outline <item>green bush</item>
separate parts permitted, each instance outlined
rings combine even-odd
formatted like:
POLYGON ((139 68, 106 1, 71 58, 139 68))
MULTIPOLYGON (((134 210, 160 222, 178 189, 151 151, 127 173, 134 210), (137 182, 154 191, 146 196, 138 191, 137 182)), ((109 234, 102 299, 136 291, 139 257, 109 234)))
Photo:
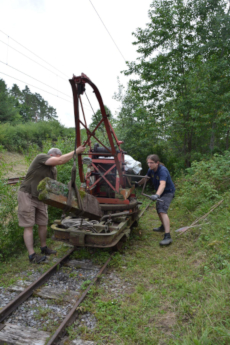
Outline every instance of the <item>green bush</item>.
POLYGON ((203 160, 199 162, 193 162, 191 168, 187 169, 176 182, 177 187, 175 204, 180 205, 180 209, 192 212, 201 209, 207 208, 215 202, 221 199, 223 193, 230 188, 230 171, 229 167, 230 161, 230 152, 226 151, 223 155, 216 154, 209 160, 203 160))
POLYGON ((6 180, 0 178, 0 216, 1 220, 0 225, 0 260, 5 258, 12 253, 17 251, 23 244, 23 230, 18 226, 17 211, 17 194, 15 188, 6 184, 6 180))
POLYGON ((52 143, 56 143, 58 137, 69 136, 73 136, 73 131, 62 126, 59 122, 55 120, 49 121, 40 121, 36 123, 30 122, 23 124, 19 124, 15 126, 8 123, 0 125, 0 145, 3 145, 6 150, 11 151, 23 153, 26 152, 32 146, 36 147, 38 150, 42 150, 42 142, 48 139, 52 141, 52 143))

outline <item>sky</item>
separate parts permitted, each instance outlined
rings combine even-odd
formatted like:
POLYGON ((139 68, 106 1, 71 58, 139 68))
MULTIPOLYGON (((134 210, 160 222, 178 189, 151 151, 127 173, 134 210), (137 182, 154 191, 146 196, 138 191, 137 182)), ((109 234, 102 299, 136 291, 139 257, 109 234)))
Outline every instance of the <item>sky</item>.
MULTIPOLYGON (((137 47, 131 43, 136 39, 132 34, 139 27, 143 29, 149 21, 148 16, 151 0, 119 0, 113 1, 103 0, 0 0, 0 79, 4 80, 10 89, 15 82, 22 91, 27 84, 32 93, 38 93, 52 106, 57 110, 58 120, 66 127, 74 127, 74 119, 72 91, 69 81, 73 75, 78 76, 82 73, 86 74, 99 89, 104 103, 116 117, 120 106, 119 102, 113 99, 114 93, 118 91, 118 76, 122 85, 127 86, 128 78, 120 72, 127 69, 125 61, 135 61, 139 55, 136 51, 137 47)), ((88 98, 95 112, 100 108, 91 87, 87 85, 86 89, 88 98)), ((85 96, 82 97, 88 125, 91 120, 92 110, 85 96)))

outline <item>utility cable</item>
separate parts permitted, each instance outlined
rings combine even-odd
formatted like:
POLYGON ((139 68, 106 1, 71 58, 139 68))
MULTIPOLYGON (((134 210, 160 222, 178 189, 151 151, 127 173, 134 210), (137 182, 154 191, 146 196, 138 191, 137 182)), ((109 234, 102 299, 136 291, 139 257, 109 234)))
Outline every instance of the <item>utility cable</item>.
POLYGON ((86 93, 86 92, 85 90, 85 94, 88 101, 95 116, 95 113, 93 108, 90 102, 86 93))
MULTIPOLYGON (((50 92, 33 85, 30 84, 26 82, 11 76, 7 74, 0 71, 0 73, 11 78, 21 82, 25 84, 26 85, 28 85, 35 88, 39 90, 47 93, 51 95, 59 98, 69 103, 73 104, 72 102, 50 92)), ((89 109, 91 109, 87 106, 89 105, 84 104, 84 106, 85 106, 89 109)), ((21 72, 22 73, 26 75, 25 73, 21 72)), ((10 67, 12 66, 7 65, 10 67)), ((33 79, 37 80, 34 78, 33 78, 33 79)), ((69 96, 68 96, 68 97, 72 98, 69 96)), ((54 90, 56 90, 55 88, 54 90)))
POLYGON ((63 94, 64 95, 70 98, 72 98, 72 97, 56 89, 51 86, 50 86, 47 84, 29 75, 19 70, 8 64, 3 62, 3 61, 0 60, 0 63, 2 63, 15 70, 27 76, 32 79, 34 79, 34 80, 39 82, 44 85, 50 88, 51 88, 56 91, 63 94))
POLYGON ((110 33, 103 21, 100 16, 96 9, 91 1, 92 0, 89 0, 91 4, 98 16, 102 23, 109 35, 115 45, 118 50, 120 54, 126 63, 126 60, 120 50, 113 38, 110 33))
POLYGON ((30 84, 26 82, 11 76, 7 74, 0 71, 0 73, 4 75, 14 79, 21 82, 25 83, 25 84, 33 87, 37 89, 47 93, 51 95, 59 98, 67 102, 72 104, 72 102, 61 97, 57 95, 53 94, 48 91, 44 90, 40 88, 30 84))
POLYGON ((66 79, 60 76, 59 76, 54 72, 49 69, 38 62, 32 59, 26 55, 22 53, 16 49, 12 47, 8 44, 4 42, 1 39, 0 42, 6 45, 20 54, 24 56, 35 63, 47 70, 52 73, 56 76, 64 80, 65 82, 66 80, 66 79))
POLYGON ((42 60, 44 62, 51 66, 51 67, 55 69, 68 78, 68 76, 64 73, 59 70, 55 67, 53 66, 45 60, 37 55, 37 54, 34 53, 30 50, 21 44, 11 37, 1 30, 0 31, 1 32, 9 38, 25 49, 31 53, 35 56, 42 60))

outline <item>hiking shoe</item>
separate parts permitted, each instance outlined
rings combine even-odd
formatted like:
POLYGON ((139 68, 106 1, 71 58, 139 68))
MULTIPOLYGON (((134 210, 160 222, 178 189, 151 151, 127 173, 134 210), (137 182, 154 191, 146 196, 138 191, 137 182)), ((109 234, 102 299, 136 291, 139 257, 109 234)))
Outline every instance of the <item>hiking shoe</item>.
POLYGON ((51 249, 50 250, 47 246, 45 247, 40 247, 41 251, 41 253, 47 255, 55 254, 58 252, 56 251, 55 251, 51 249))
POLYGON ((172 241, 170 233, 165 233, 163 240, 159 243, 161 246, 165 246, 168 245, 172 243, 172 241))
POLYGON ((165 232, 165 230, 163 224, 161 224, 161 226, 157 228, 153 228, 153 231, 156 232, 165 232))
POLYGON ((32 263, 40 264, 39 263, 46 260, 46 256, 37 254, 35 253, 31 254, 33 255, 29 255, 29 261, 32 263))

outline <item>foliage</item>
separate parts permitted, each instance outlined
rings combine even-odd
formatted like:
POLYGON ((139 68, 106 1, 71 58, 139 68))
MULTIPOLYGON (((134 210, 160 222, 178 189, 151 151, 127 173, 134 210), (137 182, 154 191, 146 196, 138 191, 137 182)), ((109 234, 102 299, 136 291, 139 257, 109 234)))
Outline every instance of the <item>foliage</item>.
POLYGON ((123 141, 122 147, 126 152, 137 160, 141 162, 143 167, 142 174, 144 174, 148 169, 146 161, 147 156, 152 153, 157 153, 159 155, 160 159, 167 167, 171 173, 174 173, 174 167, 173 162, 177 160, 173 156, 171 147, 169 147, 166 136, 159 137, 157 125, 155 119, 146 108, 143 101, 140 98, 137 92, 135 92, 132 88, 130 83, 126 92, 123 86, 119 83, 118 93, 114 94, 114 98, 122 103, 119 113, 115 122, 115 128, 118 138, 123 141))
MULTIPOLYGON (((110 144, 108 139, 107 132, 103 121, 98 128, 98 125, 103 118, 100 108, 92 116, 92 121, 89 127, 90 130, 92 131, 97 127, 96 131, 96 136, 105 146, 110 147, 110 144)), ((104 104, 105 111, 109 121, 112 125, 114 123, 114 119, 111 110, 105 105, 104 104)), ((98 142, 92 135, 91 139, 92 147, 95 143, 99 143, 98 142)))
POLYGON ((146 110, 151 119, 150 123, 146 118, 146 128, 149 123, 153 130, 155 142, 165 137, 172 150, 173 155, 179 162, 179 166, 189 167, 194 159, 199 159, 205 155, 229 148, 229 117, 230 105, 229 101, 230 84, 228 76, 230 71, 229 63, 230 45, 229 35, 230 21, 229 12, 226 8, 226 1, 220 0, 212 1, 208 0, 190 1, 178 0, 174 1, 162 0, 153 0, 148 16, 150 20, 145 29, 138 28, 134 35, 136 40, 133 44, 138 47, 139 58, 133 62, 129 62, 125 75, 137 75, 130 83, 137 100, 146 110))
MULTIPOLYGON (((228 150, 222 155, 215 154, 212 159, 193 163, 191 167, 176 181, 177 189, 175 198, 170 206, 169 213, 173 243, 170 247, 161 248, 158 243, 161 239, 161 234, 153 233, 152 228, 159 223, 154 203, 150 206, 131 233, 131 238, 126 244, 125 252, 112 258, 108 274, 100 278, 100 286, 91 288, 87 298, 83 303, 82 310, 94 315, 97 320, 96 326, 93 330, 78 323, 67 330, 72 338, 79 337, 83 340, 93 341, 99 344, 111 344, 132 345, 136 344, 157 345, 163 343, 171 345, 191 345, 195 344, 202 345, 208 344, 227 345, 230 340, 229 327, 230 323, 229 302, 230 268, 230 255, 229 251, 230 237, 229 219, 230 215, 229 169, 230 155, 228 150), (199 223, 199 227, 192 228, 181 236, 175 230, 185 225, 189 225, 198 217, 206 213, 220 198, 224 200, 220 206, 207 216, 203 223, 199 223)), ((1 282, 7 286, 14 283, 19 261, 24 265, 23 270, 28 264, 28 257, 24 254, 15 260, 11 259, 0 266, 1 282)), ((109 258, 109 251, 105 249, 80 248, 72 254, 72 258, 78 259, 89 259, 101 265, 109 258)), ((67 149, 64 153, 70 149, 71 145, 64 141, 57 143, 67 149)), ((146 200, 140 194, 138 198, 146 206, 146 200)), ((63 255, 60 248, 56 248, 59 255, 63 255)), ((46 310, 40 310, 41 315, 45 316, 46 310)), ((83 289, 88 285, 89 281, 82 284, 83 289)), ((46 142, 43 147, 48 147, 50 143, 46 142)), ((51 327, 48 322, 43 326, 51 327)))
POLYGON ((176 182, 178 189, 176 200, 176 204, 180 205, 184 213, 185 211, 194 212, 197 208, 201 212, 204 212, 204 208, 202 205, 206 207, 221 199, 222 195, 230 186, 230 173, 229 169, 230 159, 230 152, 228 150, 222 155, 215 154, 211 160, 203 160, 199 162, 193 161, 191 168, 186 169, 186 174, 183 174, 176 182), (201 211, 199 209, 201 206, 201 211))
POLYGON ((58 137, 72 135, 72 131, 67 129, 56 120, 51 120, 46 122, 42 121, 36 123, 32 122, 28 122, 24 124, 19 124, 16 126, 8 123, 0 124, 0 145, 3 145, 5 149, 9 151, 18 152, 26 152, 30 150, 32 146, 36 147, 38 151, 42 149, 42 141, 49 139, 52 141, 52 146, 55 146, 58 137))
POLYGON ((49 106, 48 102, 43 99, 41 95, 37 93, 33 94, 30 90, 28 86, 25 86, 25 89, 21 91, 15 83, 10 90, 7 90, 7 87, 4 81, 1 78, 0 83, 0 123, 15 123, 32 121, 35 122, 47 120, 53 120, 57 119, 57 114, 55 109, 51 106, 49 106))
POLYGON ((0 260, 17 251, 22 248, 23 243, 23 230, 18 226, 17 211, 17 194, 14 189, 10 186, 6 184, 6 180, 0 177, 0 216, 2 221, 0 223, 0 260))
POLYGON ((229 327, 230 321, 228 293, 230 281, 229 248, 230 235, 229 218, 230 214, 229 171, 229 163, 230 153, 226 152, 224 156, 216 155, 212 159, 194 163, 187 173, 177 180, 177 190, 175 199, 170 206, 169 213, 172 231, 173 243, 170 247, 164 248, 158 246, 162 235, 152 232, 153 226, 159 223, 154 206, 149 208, 141 219, 138 225, 133 231, 130 240, 126 246, 124 255, 120 255, 120 263, 113 272, 113 283, 106 277, 102 278, 100 286, 102 290, 94 290, 90 296, 90 300, 86 300, 83 306, 97 318, 97 324, 93 333, 88 329, 84 329, 81 334, 82 339, 94 341, 100 344, 106 343, 128 345, 136 344, 157 345, 161 343, 176 345, 208 344, 227 345, 230 339, 229 327), (206 217, 205 222, 199 223, 199 227, 193 228, 181 236, 174 231, 182 226, 188 225, 198 216, 205 214, 220 198, 224 199, 223 203, 215 210, 206 217), (196 193, 191 193, 191 188, 195 183, 196 193), (211 193, 206 188, 205 183, 210 184, 211 193), (195 203, 200 198, 203 202, 195 203), (191 206, 186 201, 192 200, 191 206))
POLYGON ((15 100, 14 99, 9 93, 7 89, 7 87, 5 83, 1 78, 0 80, 0 122, 4 123, 5 122, 18 123, 21 119, 21 117, 18 110, 14 105, 15 100))

